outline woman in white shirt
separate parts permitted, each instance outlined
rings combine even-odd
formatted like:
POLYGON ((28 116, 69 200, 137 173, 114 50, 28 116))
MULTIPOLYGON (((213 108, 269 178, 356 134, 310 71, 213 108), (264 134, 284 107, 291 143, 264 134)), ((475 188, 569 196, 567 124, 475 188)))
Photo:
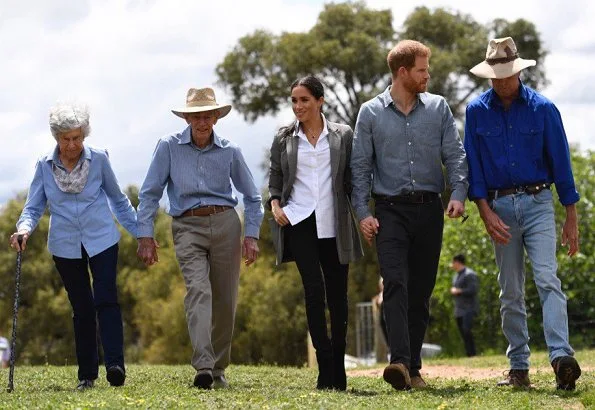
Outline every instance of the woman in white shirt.
POLYGON ((274 216, 273 235, 278 263, 295 260, 304 285, 307 320, 317 358, 319 371, 317 389, 346 390, 346 377, 344 363, 346 340, 348 303, 347 299, 348 263, 360 257, 363 253, 356 224, 352 212, 349 199, 351 188, 350 158, 353 134, 350 126, 327 121, 322 112, 324 100, 324 86, 315 76, 307 76, 294 82, 291 87, 292 108, 297 121, 279 130, 272 143, 269 185, 270 198, 267 204, 274 216), (328 333, 325 309, 325 301, 329 308, 331 327, 330 338, 328 333))

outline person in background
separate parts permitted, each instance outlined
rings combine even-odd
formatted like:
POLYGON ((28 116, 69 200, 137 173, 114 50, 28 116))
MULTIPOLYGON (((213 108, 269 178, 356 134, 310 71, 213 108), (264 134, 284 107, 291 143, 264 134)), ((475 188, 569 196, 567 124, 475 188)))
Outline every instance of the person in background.
POLYGON ((451 268, 456 272, 453 278, 452 285, 450 292, 454 299, 454 313, 458 328, 464 343, 466 355, 470 357, 477 355, 472 331, 473 321, 479 310, 479 301, 478 297, 479 287, 479 279, 476 273, 465 265, 465 257, 462 253, 453 257, 451 264, 451 268))
POLYGON ((48 248, 65 287, 72 307, 79 383, 76 389, 85 390, 93 387, 98 375, 97 323, 103 347, 107 381, 113 386, 123 386, 126 377, 124 364, 122 315, 118 301, 116 284, 119 234, 113 215, 133 237, 137 237, 136 212, 119 186, 106 150, 91 147, 85 142, 90 133, 89 112, 85 105, 74 103, 57 105, 50 110, 49 124, 52 135, 56 141, 56 146, 50 153, 41 157, 37 162, 25 205, 17 224, 17 230, 10 238, 10 245, 16 251, 25 250, 27 241, 39 222, 47 205, 50 215, 48 248), (20 234, 23 238, 21 250, 17 239, 20 234), (89 269, 93 279, 91 284, 89 269))
POLYGON ((573 257, 579 250, 579 235, 576 203, 579 199, 573 176, 568 143, 559 111, 554 104, 542 95, 522 83, 520 76, 522 70, 536 64, 535 60, 521 59, 512 37, 492 39, 488 44, 485 60, 469 70, 478 77, 490 79, 492 87, 469 103, 466 110, 465 143, 469 164, 470 178, 469 198, 476 203, 487 232, 493 241, 499 274, 502 328, 509 345, 506 352, 511 365, 506 378, 500 382, 499 386, 529 387, 529 338, 525 300, 525 252, 530 260, 543 314, 543 327, 550 362, 555 374, 557 389, 574 390, 581 371, 569 342, 567 301, 557 274, 556 245, 556 225, 551 184, 555 183, 559 200, 566 210, 566 217, 562 229, 562 246, 569 245, 568 256, 573 257))
POLYGON ((303 282, 308 326, 317 358, 319 373, 317 381, 317 389, 346 390, 346 376, 344 364, 348 310, 347 291, 349 263, 362 256, 363 252, 349 200, 351 186, 350 159, 353 132, 349 126, 328 121, 323 114, 324 90, 322 83, 315 76, 307 76, 295 81, 291 86, 291 101, 296 120, 290 125, 281 129, 274 138, 271 149, 269 187, 270 197, 268 204, 274 216, 273 230, 278 262, 290 260, 295 260, 303 282), (329 338, 325 309, 325 301, 329 311, 331 330, 329 338))

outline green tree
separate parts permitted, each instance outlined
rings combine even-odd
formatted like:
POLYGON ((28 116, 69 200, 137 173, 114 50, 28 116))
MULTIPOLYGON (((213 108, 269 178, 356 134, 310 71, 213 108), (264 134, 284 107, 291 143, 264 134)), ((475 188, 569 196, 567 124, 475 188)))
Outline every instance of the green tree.
POLYGON ((520 19, 512 22, 499 18, 486 25, 479 24, 470 15, 439 8, 431 10, 426 7, 417 7, 406 19, 398 37, 418 40, 432 48, 429 91, 444 96, 456 117, 462 119, 468 101, 484 89, 488 84, 486 80, 473 75, 468 70, 484 59, 487 44, 489 39, 509 36, 513 37, 518 49, 523 57, 537 60, 537 66, 523 71, 523 80, 530 86, 538 89, 547 83, 544 69, 541 64, 547 54, 543 47, 540 36, 533 23, 520 19))
POLYGON ((234 97, 236 107, 247 120, 253 121, 264 114, 274 114, 289 101, 289 85, 300 76, 311 73, 318 75, 324 82, 326 89, 326 110, 333 119, 354 125, 360 105, 387 85, 386 55, 394 38, 391 13, 388 9, 378 11, 367 8, 363 2, 350 3, 326 4, 315 26, 306 33, 284 33, 278 36, 260 29, 241 38, 233 50, 225 56, 223 62, 217 66, 216 71, 221 84, 228 87, 234 97))
POLYGON ((527 70, 525 79, 530 86, 538 87, 546 84, 545 73, 540 64, 546 55, 534 24, 522 19, 511 22, 499 18, 486 25, 479 24, 469 15, 440 8, 433 10, 423 7, 416 8, 406 19, 399 34, 392 27, 392 14, 390 10, 372 10, 362 2, 328 3, 319 15, 317 23, 307 32, 274 34, 260 30, 241 38, 233 49, 216 68, 219 83, 229 89, 236 102, 235 107, 251 122, 262 116, 276 113, 289 102, 289 86, 296 78, 308 74, 315 74, 324 82, 326 89, 326 111, 330 119, 354 126, 360 106, 390 84, 390 76, 386 61, 387 52, 400 39, 410 38, 425 42, 432 50, 430 91, 445 96, 457 118, 461 119, 466 103, 486 86, 487 82, 470 74, 468 70, 483 59, 489 37, 513 35, 524 57, 537 59, 538 67, 527 70))

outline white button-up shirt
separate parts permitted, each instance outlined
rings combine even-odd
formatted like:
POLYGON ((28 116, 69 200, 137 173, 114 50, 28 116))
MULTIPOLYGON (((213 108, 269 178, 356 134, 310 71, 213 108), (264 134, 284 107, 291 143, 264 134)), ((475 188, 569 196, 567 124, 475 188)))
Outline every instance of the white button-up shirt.
POLYGON ((299 136, 296 176, 288 202, 283 209, 291 225, 295 225, 309 217, 315 211, 317 234, 319 239, 336 237, 334 200, 333 202, 330 148, 328 137, 328 129, 326 120, 323 115, 323 129, 315 147, 311 145, 301 127, 296 126, 294 135, 299 136))

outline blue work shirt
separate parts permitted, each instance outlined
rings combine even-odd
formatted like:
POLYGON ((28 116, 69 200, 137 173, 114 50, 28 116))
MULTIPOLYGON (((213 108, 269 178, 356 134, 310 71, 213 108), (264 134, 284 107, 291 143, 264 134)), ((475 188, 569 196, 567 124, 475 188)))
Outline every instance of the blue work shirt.
POLYGON ((405 115, 396 108, 388 87, 384 92, 362 105, 359 112, 354 134, 351 160, 352 182, 352 203, 359 221, 370 215, 368 204, 370 193, 388 196, 400 195, 416 191, 426 191, 440 193, 445 189, 445 184, 442 165, 446 167, 448 179, 452 190, 451 199, 464 202, 467 196, 467 165, 464 150, 453 115, 445 99, 441 96, 428 93, 419 93, 416 104, 409 114, 405 115))
POLYGON ((236 207, 238 201, 232 190, 232 182, 236 189, 243 194, 245 236, 259 239, 260 227, 264 214, 260 193, 256 185, 239 147, 213 132, 213 142, 202 150, 191 141, 191 128, 187 127, 180 133, 161 138, 157 143, 147 175, 139 193, 138 222, 138 237, 153 237, 154 229, 154 220, 164 188, 167 186, 169 205, 166 210, 169 215, 175 217, 190 209, 211 205, 229 206, 236 207))
POLYGON ((544 182, 555 184, 562 205, 569 205, 579 201, 579 195, 576 190, 571 165, 569 148, 560 113, 552 102, 534 90, 520 83, 519 96, 506 111, 494 90, 490 89, 470 102, 466 110, 465 136, 464 141, 469 167, 469 196, 471 200, 488 198, 488 190, 506 189, 544 182))
POLYGON ((122 192, 110 164, 107 151, 84 145, 80 161, 89 160, 89 171, 86 184, 80 193, 67 193, 60 190, 55 181, 52 170, 52 163, 64 168, 59 158, 58 145, 52 153, 42 156, 37 162, 34 175, 23 211, 17 223, 17 231, 26 230, 32 233, 43 214, 47 203, 49 208, 50 218, 48 241, 48 250, 54 256, 71 259, 82 258, 81 243, 91 258, 117 243, 121 237, 113 218, 112 210, 120 224, 136 237, 136 213, 127 196, 122 192))

